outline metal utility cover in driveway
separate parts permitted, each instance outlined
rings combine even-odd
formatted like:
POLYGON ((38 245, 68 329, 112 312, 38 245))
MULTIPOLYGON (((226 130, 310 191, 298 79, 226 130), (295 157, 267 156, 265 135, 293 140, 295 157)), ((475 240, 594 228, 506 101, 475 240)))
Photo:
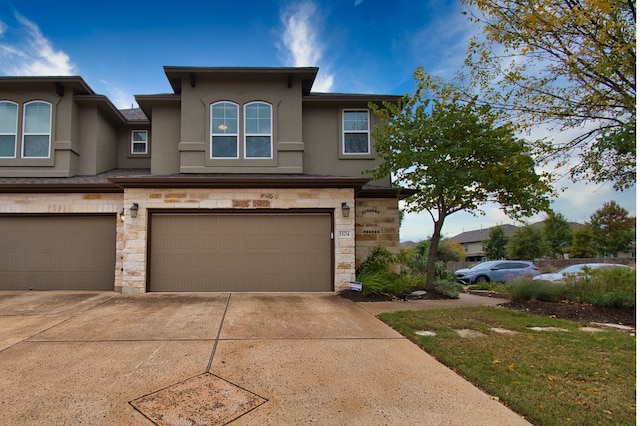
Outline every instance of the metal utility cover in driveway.
POLYGON ((177 213, 155 213, 151 215, 150 260, 149 291, 235 291, 240 292, 285 291, 331 291, 333 274, 332 261, 331 216, 327 213, 251 213, 245 214, 177 213))
POLYGON ((267 400, 209 373, 205 373, 138 399, 131 402, 134 407, 157 425, 201 424, 224 425, 243 415, 264 403, 267 400))

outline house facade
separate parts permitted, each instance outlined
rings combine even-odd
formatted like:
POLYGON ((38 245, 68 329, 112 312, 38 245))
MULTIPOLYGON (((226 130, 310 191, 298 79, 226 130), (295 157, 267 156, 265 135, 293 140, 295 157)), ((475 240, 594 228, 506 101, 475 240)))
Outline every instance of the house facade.
MULTIPOLYGON (((461 244, 466 254, 466 261, 480 261, 485 260, 485 247, 490 238, 490 234, 491 228, 484 228, 475 230, 463 232, 450 238, 450 240, 461 244)), ((519 229, 516 225, 505 224, 499 225, 507 237, 512 235, 519 229)))
POLYGON ((368 109, 368 102, 397 101, 398 96, 311 93, 318 68, 242 68, 164 67, 172 93, 135 96, 140 109, 118 110, 106 97, 96 94, 81 77, 0 77, 0 289, 60 289, 113 290, 131 293, 162 291, 339 291, 355 278, 355 268, 378 244, 399 251, 398 201, 412 192, 392 187, 390 177, 375 181, 365 172, 379 164, 371 134, 377 119, 368 109))

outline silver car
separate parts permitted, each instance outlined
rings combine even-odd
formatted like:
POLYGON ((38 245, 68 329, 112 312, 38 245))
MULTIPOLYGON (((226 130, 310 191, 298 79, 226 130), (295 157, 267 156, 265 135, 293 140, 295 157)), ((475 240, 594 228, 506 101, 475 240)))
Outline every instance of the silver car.
POLYGON ((463 284, 469 284, 484 283, 493 281, 500 282, 504 282, 519 278, 531 278, 539 275, 539 268, 531 262, 527 261, 520 261, 501 260, 497 261, 491 261, 483 262, 472 267, 458 270, 455 273, 458 281, 463 284))
POLYGON ((544 280, 556 283, 566 283, 567 276, 576 275, 580 273, 585 273, 589 270, 604 268, 619 267, 629 268, 628 266, 620 264, 600 263, 587 263, 585 264, 577 264, 566 267, 553 273, 542 274, 532 278, 535 280, 544 280))

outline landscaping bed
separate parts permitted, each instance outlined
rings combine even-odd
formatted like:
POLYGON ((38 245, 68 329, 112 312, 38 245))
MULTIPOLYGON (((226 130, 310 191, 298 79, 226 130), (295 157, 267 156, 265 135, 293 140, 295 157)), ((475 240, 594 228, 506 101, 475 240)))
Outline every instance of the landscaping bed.
MULTIPOLYGON (((592 322, 620 324, 635 327, 636 323, 636 314, 634 309, 616 308, 610 308, 592 305, 561 302, 556 303, 552 302, 529 301, 527 302, 509 302, 497 305, 510 309, 553 318, 558 318, 587 323, 592 322)), ((394 295, 390 294, 369 294, 365 295, 361 292, 349 290, 343 290, 339 295, 355 302, 372 302, 397 300, 403 297, 403 294, 394 295)), ((434 290, 432 290, 421 296, 421 299, 433 300, 446 299, 451 299, 434 290)))

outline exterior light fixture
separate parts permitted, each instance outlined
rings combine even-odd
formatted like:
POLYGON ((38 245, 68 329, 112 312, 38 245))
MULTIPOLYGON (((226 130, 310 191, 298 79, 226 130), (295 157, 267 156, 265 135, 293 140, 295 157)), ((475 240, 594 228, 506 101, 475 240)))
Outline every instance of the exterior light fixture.
POLYGON ((342 211, 343 217, 349 217, 350 208, 348 204, 345 202, 343 202, 341 207, 342 211))
POLYGON ((138 213, 139 207, 138 203, 133 203, 131 207, 130 208, 130 214, 131 218, 136 218, 138 213))
POLYGON ((119 217, 120 215, 120 221, 124 222, 125 218, 125 211, 123 207, 122 212, 121 210, 119 217))

